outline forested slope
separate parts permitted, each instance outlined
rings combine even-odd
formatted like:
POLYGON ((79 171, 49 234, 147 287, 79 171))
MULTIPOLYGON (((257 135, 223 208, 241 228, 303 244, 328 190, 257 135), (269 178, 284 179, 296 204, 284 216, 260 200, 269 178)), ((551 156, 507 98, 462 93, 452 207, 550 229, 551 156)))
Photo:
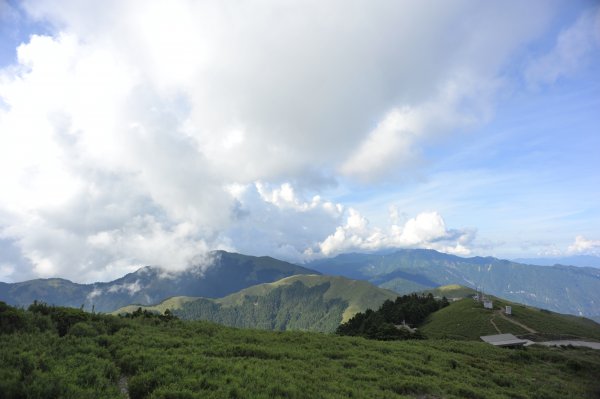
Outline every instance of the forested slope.
MULTIPOLYGON (((301 330, 327 332, 333 332, 341 322, 346 321, 356 313, 371 308, 377 308, 386 300, 395 299, 397 295, 390 291, 376 287, 367 282, 320 275, 298 275, 285 278, 276 282, 257 285, 225 297, 216 299, 183 297, 171 298, 157 305, 141 307, 150 311, 162 312, 167 308, 180 318, 188 320, 207 320, 230 326, 276 330, 301 330)), ((140 307, 133 305, 116 310, 114 314, 131 313, 140 307)))

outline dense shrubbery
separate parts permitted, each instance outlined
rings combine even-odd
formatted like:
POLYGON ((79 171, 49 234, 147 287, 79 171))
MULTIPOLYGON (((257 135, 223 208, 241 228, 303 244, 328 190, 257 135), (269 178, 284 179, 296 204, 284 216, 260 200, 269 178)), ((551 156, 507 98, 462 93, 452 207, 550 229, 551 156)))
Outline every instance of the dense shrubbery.
POLYGON ((136 311, 129 313, 122 314, 121 317, 132 319, 137 319, 154 320, 166 322, 172 321, 178 318, 172 313, 170 309, 166 309, 163 314, 155 312, 149 311, 140 307, 136 311))
MULTIPOLYGON (((0 399, 23 398, 113 398, 121 396, 117 383, 121 372, 108 348, 113 337, 123 328, 132 327, 131 323, 121 318, 108 315, 88 313, 79 309, 51 306, 44 303, 35 302, 26 310, 15 308, 0 302, 0 399)), ((164 324, 176 318, 169 313, 164 315, 140 313, 135 313, 131 318, 143 318, 164 324)))
POLYGON ((377 311, 369 309, 363 313, 358 313, 347 322, 342 324, 337 328, 336 333, 340 335, 361 336, 366 338, 384 340, 411 339, 421 339, 425 337, 418 331, 412 331, 403 325, 418 326, 432 313, 449 304, 445 297, 441 300, 436 300, 432 294, 424 295, 411 294, 399 297, 394 301, 388 300, 383 303, 377 311))
POLYGON ((344 397, 365 398, 425 397, 464 398, 534 398, 594 397, 600 392, 597 377, 600 373, 600 359, 594 350, 532 348, 516 352, 474 342, 428 341, 381 342, 359 338, 300 332, 275 332, 229 328, 205 322, 185 322, 161 315, 138 310, 129 319, 37 304, 29 310, 15 309, 0 302, 0 399, 25 398, 149 398, 154 399, 231 398, 334 398, 344 397), (59 326, 67 333, 60 335, 59 326))

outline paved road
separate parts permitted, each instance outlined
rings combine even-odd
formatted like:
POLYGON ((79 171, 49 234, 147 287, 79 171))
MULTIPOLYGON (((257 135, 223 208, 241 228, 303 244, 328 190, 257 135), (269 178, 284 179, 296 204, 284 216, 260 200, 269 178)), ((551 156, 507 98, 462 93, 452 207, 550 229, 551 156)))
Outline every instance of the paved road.
POLYGON ((560 346, 564 345, 581 346, 600 350, 600 343, 596 342, 583 341, 569 340, 557 340, 555 341, 537 342, 537 344, 548 346, 560 346))

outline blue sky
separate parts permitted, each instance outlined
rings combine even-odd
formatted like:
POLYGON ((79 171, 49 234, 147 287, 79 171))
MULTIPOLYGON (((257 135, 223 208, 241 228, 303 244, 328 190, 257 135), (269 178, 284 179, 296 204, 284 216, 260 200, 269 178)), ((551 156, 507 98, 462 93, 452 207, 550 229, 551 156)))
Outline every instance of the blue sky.
POLYGON ((224 249, 300 262, 349 251, 368 251, 389 248, 429 248, 463 256, 490 255, 504 258, 600 254, 600 8, 595 1, 485 2, 468 1, 430 2, 258 2, 130 1, 0 1, 0 207, 0 282, 59 275, 78 281, 107 280, 149 263, 178 271, 192 264, 207 264, 207 251, 224 249))

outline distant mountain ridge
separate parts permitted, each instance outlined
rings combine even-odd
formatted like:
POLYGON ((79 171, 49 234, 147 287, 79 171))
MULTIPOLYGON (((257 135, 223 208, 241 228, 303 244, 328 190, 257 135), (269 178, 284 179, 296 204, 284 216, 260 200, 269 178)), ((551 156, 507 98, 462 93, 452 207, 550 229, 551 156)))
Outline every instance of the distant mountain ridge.
POLYGON ((515 262, 534 265, 546 266, 561 265, 585 267, 589 267, 600 268, 600 256, 586 255, 575 255, 571 256, 551 257, 523 258, 514 259, 515 262))
POLYGON ((0 300, 15 306, 27 306, 35 300, 62 306, 79 307, 83 305, 85 309, 105 312, 109 312, 132 303, 153 304, 172 296, 198 296, 217 298, 233 293, 250 286, 262 283, 276 281, 289 276, 299 274, 319 274, 319 272, 269 257, 256 257, 222 251, 215 251, 211 253, 213 264, 202 272, 193 268, 180 273, 168 274, 162 269, 153 267, 145 267, 113 281, 89 284, 80 284, 58 278, 33 280, 17 283, 0 283, 0 300))
MULTIPOLYGON (((365 281, 353 280, 337 276, 309 275, 305 274, 288 277, 272 283, 265 283, 250 287, 225 297, 216 299, 184 297, 170 298, 154 306, 144 306, 143 309, 163 313, 167 308, 180 318, 191 320, 207 320, 234 327, 256 328, 272 330, 300 330, 326 332, 333 332, 341 322, 346 321, 356 314, 369 308, 376 309, 386 300, 392 300, 398 297, 396 293, 375 286, 365 281)), ((139 305, 130 305, 117 310, 113 314, 132 313, 138 309, 139 305)))
POLYGON ((521 303, 558 312, 584 316, 594 318, 600 316, 600 269, 569 266, 541 266, 527 265, 491 257, 479 257, 465 258, 424 249, 403 249, 392 253, 382 254, 343 254, 335 257, 308 262, 306 266, 329 275, 340 275, 350 278, 367 280, 378 286, 393 290, 401 294, 434 288, 441 285, 458 284, 474 288, 478 287, 491 294, 521 303))
POLYGON ((489 257, 464 258, 431 250, 415 249, 406 249, 389 252, 372 254, 356 253, 339 255, 333 258, 317 260, 300 266, 268 257, 257 257, 219 251, 213 252, 214 264, 202 273, 192 270, 170 275, 157 268, 145 267, 112 282, 87 284, 79 284, 58 278, 33 280, 17 283, 0 283, 0 300, 12 305, 27 306, 35 300, 63 306, 79 307, 83 305, 85 309, 108 312, 133 303, 149 305, 158 303, 169 297, 180 296, 220 298, 258 284, 272 282, 294 275, 303 274, 323 274, 367 281, 379 287, 391 290, 399 294, 428 290, 442 285, 457 284, 473 288, 478 287, 490 294, 524 304, 557 312, 584 316, 600 321, 600 269, 584 267, 564 266, 535 266, 489 257))

